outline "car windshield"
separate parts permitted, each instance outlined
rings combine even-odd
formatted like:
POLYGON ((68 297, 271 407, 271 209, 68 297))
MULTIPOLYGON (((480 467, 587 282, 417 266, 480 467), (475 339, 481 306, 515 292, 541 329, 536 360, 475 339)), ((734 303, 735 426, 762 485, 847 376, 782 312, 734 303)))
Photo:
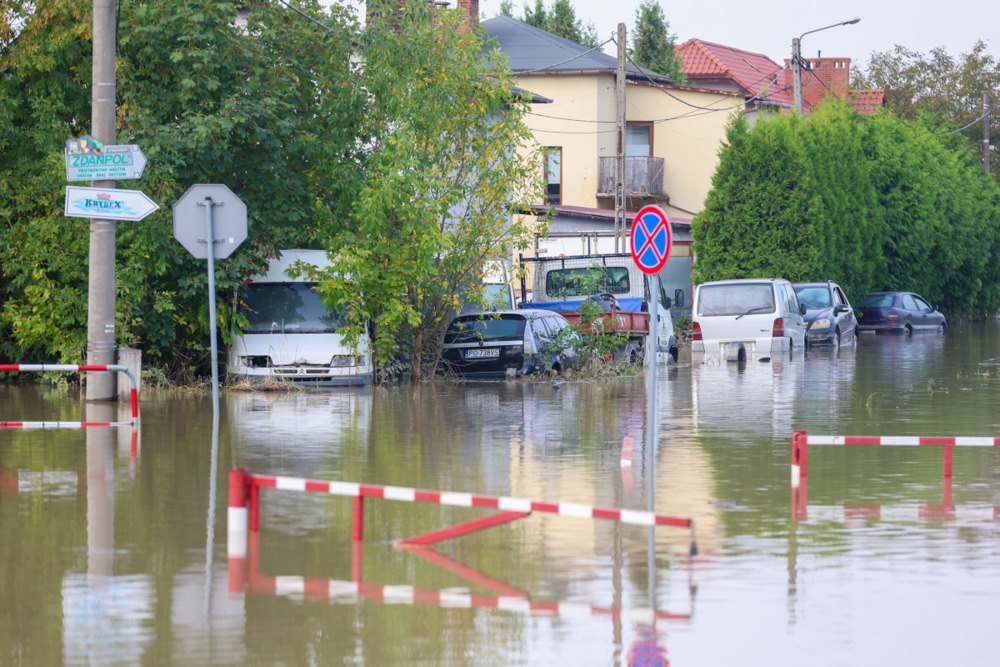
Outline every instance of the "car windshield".
POLYGON ((597 293, 626 294, 630 291, 629 275, 627 267, 608 267, 594 266, 587 268, 572 268, 552 270, 546 274, 546 294, 551 297, 581 296, 597 293))
POLYGON ((803 286, 794 288, 800 304, 805 304, 808 309, 819 309, 831 307, 832 303, 829 287, 825 286, 803 286))
POLYGON ((754 313, 769 313, 774 312, 775 306, 772 285, 765 283, 757 284, 729 284, 703 285, 699 288, 698 297, 698 316, 738 316, 752 311, 754 313))
POLYGON ((456 318, 449 326, 445 335, 445 344, 497 341, 519 341, 523 339, 526 321, 524 317, 519 315, 506 315, 494 316, 485 315, 481 316, 469 316, 456 318))
POLYGON ((248 322, 243 333, 294 333, 298 334, 315 333, 334 333, 344 325, 343 319, 339 313, 331 312, 326 309, 312 283, 290 282, 288 283, 258 283, 249 285, 242 311, 248 322))
POLYGON ((861 308, 882 308, 891 306, 893 301, 893 295, 889 294, 871 294, 864 297, 861 301, 858 307, 861 308))

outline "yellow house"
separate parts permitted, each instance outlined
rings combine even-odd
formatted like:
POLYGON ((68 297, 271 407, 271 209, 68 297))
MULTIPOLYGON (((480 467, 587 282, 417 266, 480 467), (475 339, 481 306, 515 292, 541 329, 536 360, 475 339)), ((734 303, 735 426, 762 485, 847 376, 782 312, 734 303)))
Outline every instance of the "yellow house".
MULTIPOLYGON (((499 16, 480 23, 484 32, 507 55, 518 86, 552 101, 545 105, 534 105, 526 119, 539 148, 547 151, 547 190, 538 202, 556 211, 549 230, 551 235, 600 230, 610 236, 601 251, 614 246, 609 233, 613 228, 614 191, 617 147, 615 77, 616 59, 599 49, 590 49, 512 18, 499 16)), ((667 284, 690 289, 690 219, 703 208, 729 120, 745 106, 741 92, 712 90, 676 85, 667 77, 643 70, 630 63, 627 69, 625 167, 626 209, 633 212, 649 202, 661 205, 673 222, 675 247, 671 255, 682 260, 673 262, 667 284)))

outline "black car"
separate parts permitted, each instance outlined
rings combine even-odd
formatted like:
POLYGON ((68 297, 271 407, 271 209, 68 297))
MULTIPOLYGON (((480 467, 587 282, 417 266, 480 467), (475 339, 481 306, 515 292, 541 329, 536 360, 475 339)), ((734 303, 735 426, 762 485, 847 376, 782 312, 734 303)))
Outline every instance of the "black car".
POLYGON ((558 372, 576 366, 577 353, 568 347, 569 335, 560 333, 570 325, 562 316, 552 311, 526 309, 497 311, 483 314, 470 314, 457 317, 450 323, 445 335, 440 370, 474 378, 515 378, 528 373, 546 371, 558 372))
POLYGON ((890 332, 911 334, 920 330, 926 330, 944 332, 948 326, 945 316, 921 297, 913 293, 903 292, 878 292, 869 294, 863 298, 859 304, 858 322, 861 331, 890 332))
POLYGON ((831 282, 797 284, 793 285, 800 304, 805 305, 807 309, 804 318, 806 325, 806 339, 808 344, 813 345, 831 344, 838 348, 844 342, 856 337, 858 330, 858 322, 847 298, 840 286, 831 282))

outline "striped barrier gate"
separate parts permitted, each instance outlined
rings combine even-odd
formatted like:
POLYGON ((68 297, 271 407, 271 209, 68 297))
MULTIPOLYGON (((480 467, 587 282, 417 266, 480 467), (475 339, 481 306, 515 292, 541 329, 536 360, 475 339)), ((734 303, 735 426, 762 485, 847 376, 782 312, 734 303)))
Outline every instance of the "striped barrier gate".
POLYGON ((118 372, 127 374, 131 384, 130 391, 131 413, 132 421, 128 422, 47 421, 0 421, 0 429, 32 429, 112 427, 131 426, 136 425, 139 417, 138 406, 138 381, 132 370, 125 366, 119 365, 75 364, 0 364, 0 372, 118 372))
POLYGON ((901 519, 954 518, 976 520, 1000 520, 1000 506, 979 505, 957 509, 952 500, 953 447, 1000 447, 1000 437, 981 437, 867 436, 809 435, 805 430, 797 430, 793 433, 792 442, 791 485, 792 489, 792 518, 797 521, 805 521, 808 515, 809 446, 886 446, 943 447, 942 477, 943 481, 943 497, 941 505, 908 505, 884 508, 879 505, 866 506, 849 504, 819 506, 813 507, 813 518, 841 521, 853 519, 870 520, 901 519))
MULTIPOLYGON (((230 559, 246 560, 248 537, 255 537, 260 533, 261 489, 270 488, 280 490, 320 493, 351 497, 353 502, 352 541, 362 542, 364 534, 364 499, 371 498, 409 502, 423 502, 447 506, 488 508, 502 510, 497 514, 397 541, 397 546, 425 546, 524 518, 534 512, 547 513, 579 518, 609 520, 631 525, 686 528, 691 531, 690 555, 698 554, 693 519, 658 514, 646 511, 595 507, 571 503, 562 503, 456 492, 422 490, 413 488, 252 474, 243 469, 232 469, 229 476, 228 537, 228 552, 230 559)), ((245 565, 230 563, 238 573, 245 565)))

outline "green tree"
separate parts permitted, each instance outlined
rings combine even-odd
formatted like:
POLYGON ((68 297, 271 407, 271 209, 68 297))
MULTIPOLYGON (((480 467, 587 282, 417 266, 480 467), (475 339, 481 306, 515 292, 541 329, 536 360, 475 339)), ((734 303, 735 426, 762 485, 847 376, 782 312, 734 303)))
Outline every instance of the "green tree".
POLYGON ((513 0, 502 0, 499 7, 498 15, 512 18, 514 15, 514 7, 513 0))
MULTIPOLYGON (((172 239, 170 205, 194 182, 226 182, 248 205, 251 239, 231 258, 217 265, 222 322, 231 322, 234 289, 263 266, 276 249, 308 244, 342 219, 360 185, 363 135, 359 126, 362 99, 351 66, 351 40, 357 29, 349 13, 339 7, 325 13, 316 2, 298 3, 330 26, 327 32, 272 3, 255 3, 245 30, 235 28, 235 3, 212 0, 142 0, 121 4, 118 64, 119 142, 140 144, 150 160, 144 178, 128 185, 142 189, 161 205, 161 210, 140 223, 118 224, 116 332, 119 344, 143 347, 150 361, 169 367, 177 377, 204 368, 207 333, 204 262, 194 260, 172 239)), ((66 0, 11 3, 0 38, 0 206, 5 223, 0 230, 0 355, 13 358, 77 360, 85 344, 88 228, 86 221, 62 216, 64 177, 62 150, 65 140, 88 131, 90 112, 91 20, 89 3, 66 0)))
POLYGON ((554 0, 550 7, 546 8, 541 0, 536 0, 534 8, 524 7, 523 21, 541 29, 591 48, 595 47, 599 44, 596 29, 592 23, 586 23, 577 18, 576 11, 570 0, 554 0))
POLYGON ((549 19, 547 11, 542 0, 535 0, 534 8, 524 5, 522 20, 526 23, 535 27, 545 30, 547 29, 549 19))
POLYGON ((1000 189, 981 168, 958 136, 948 136, 930 121, 902 119, 887 110, 872 117, 859 116, 838 100, 829 100, 807 120, 793 115, 763 120, 750 127, 744 118, 737 118, 728 129, 727 138, 705 207, 693 222, 696 282, 729 278, 782 277, 795 281, 836 280, 855 298, 872 289, 916 290, 956 315, 992 315, 1000 306, 1000 189))
MULTIPOLYGON (((985 42, 979 39, 968 52, 953 56, 940 47, 923 54, 898 45, 891 50, 873 53, 865 66, 852 69, 852 88, 885 88, 887 106, 904 118, 915 119, 920 115, 949 129, 954 129, 973 123, 962 133, 970 147, 981 149, 982 133, 982 122, 973 122, 983 113, 982 102, 983 92, 989 90, 994 101, 990 121, 995 128, 1000 124, 1000 62, 989 50, 985 42)), ((1000 175, 1000 160, 994 160, 995 174, 1000 175)))
POLYGON ((346 312, 348 338, 357 343, 366 329, 370 334, 379 377, 383 380, 403 370, 416 382, 433 373, 448 319, 464 304, 483 301, 483 276, 488 262, 502 260, 530 242, 533 229, 516 213, 529 209, 540 186, 541 166, 527 149, 532 135, 523 121, 528 103, 513 92, 515 83, 502 57, 491 51, 484 57, 481 37, 476 32, 459 30, 454 13, 436 14, 422 2, 415 2, 401 10, 393 27, 380 22, 368 27, 363 39, 362 84, 369 97, 363 124, 372 146, 362 188, 350 217, 352 223, 329 242, 332 268, 315 273, 326 304, 346 312))
POLYGON ((671 77, 677 83, 686 83, 682 60, 675 50, 676 36, 669 32, 669 24, 658 0, 644 0, 636 12, 636 18, 633 59, 640 66, 671 77))

